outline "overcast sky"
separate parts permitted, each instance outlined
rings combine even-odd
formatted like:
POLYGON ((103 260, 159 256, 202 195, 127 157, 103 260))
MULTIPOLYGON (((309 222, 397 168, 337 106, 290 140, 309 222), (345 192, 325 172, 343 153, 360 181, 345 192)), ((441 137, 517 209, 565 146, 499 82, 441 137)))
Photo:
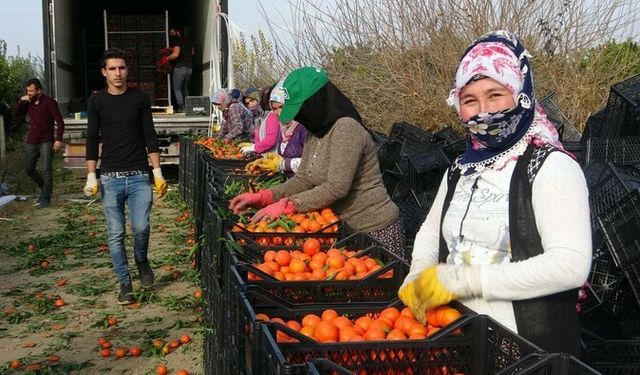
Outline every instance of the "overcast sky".
MULTIPOLYGON (((0 38, 7 43, 7 54, 14 57, 18 52, 18 45, 23 56, 29 53, 43 57, 43 46, 42 13, 41 8, 42 0, 0 0, 0 38)), ((267 24, 258 11, 257 3, 261 2, 267 11, 274 12, 273 18, 282 19, 274 10, 278 8, 289 8, 288 0, 229 0, 229 12, 232 22, 245 32, 253 35, 259 28, 267 33, 267 24)))

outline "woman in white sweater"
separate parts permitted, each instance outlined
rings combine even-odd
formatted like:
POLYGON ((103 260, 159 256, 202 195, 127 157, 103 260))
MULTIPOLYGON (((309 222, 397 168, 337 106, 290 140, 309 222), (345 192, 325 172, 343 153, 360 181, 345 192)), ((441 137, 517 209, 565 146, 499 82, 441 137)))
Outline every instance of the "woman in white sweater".
POLYGON ((426 310, 457 299, 476 312, 490 316, 547 351, 580 354, 578 316, 575 307, 578 287, 587 279, 591 260, 591 237, 587 186, 579 164, 562 148, 555 130, 535 100, 529 54, 514 35, 504 30, 480 36, 465 52, 456 73, 455 86, 447 102, 455 107, 468 135, 466 152, 454 162, 445 175, 431 209, 415 240, 410 272, 399 292, 401 299, 423 320, 426 310))

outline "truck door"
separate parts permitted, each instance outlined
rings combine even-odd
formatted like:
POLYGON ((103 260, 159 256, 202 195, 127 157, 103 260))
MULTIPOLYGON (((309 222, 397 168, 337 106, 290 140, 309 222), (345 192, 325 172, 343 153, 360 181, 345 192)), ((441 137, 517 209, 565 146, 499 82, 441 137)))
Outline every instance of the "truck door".
POLYGON ((53 97, 57 97, 57 73, 56 50, 56 40, 55 35, 56 31, 55 12, 55 0, 45 0, 46 4, 42 11, 47 15, 44 18, 45 23, 44 27, 45 41, 45 59, 44 63, 45 65, 46 81, 49 96, 53 97))

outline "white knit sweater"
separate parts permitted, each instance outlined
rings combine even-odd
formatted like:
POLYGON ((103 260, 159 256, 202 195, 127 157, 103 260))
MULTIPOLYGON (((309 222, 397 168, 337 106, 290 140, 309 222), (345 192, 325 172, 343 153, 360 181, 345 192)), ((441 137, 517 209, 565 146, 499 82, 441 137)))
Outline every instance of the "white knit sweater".
MULTIPOLYGON (((487 170, 480 175, 477 182, 477 188, 469 204, 474 180, 461 176, 443 224, 443 235, 450 252, 447 264, 469 264, 481 267, 482 298, 462 300, 465 305, 481 314, 487 314, 517 332, 513 309, 511 301, 539 297, 581 286, 587 278, 590 268, 592 248, 587 185, 582 172, 578 164, 565 153, 555 152, 549 155, 536 177, 532 187, 532 202, 537 227, 545 253, 519 262, 511 262, 511 247, 509 235, 508 202, 509 185, 516 161, 509 161, 502 170, 487 170), (469 208, 461 229, 461 222, 468 204, 469 208)), ((432 207, 415 240, 411 270, 405 282, 414 278, 423 269, 438 262, 438 254, 441 212, 447 188, 446 179, 443 179, 432 207)))

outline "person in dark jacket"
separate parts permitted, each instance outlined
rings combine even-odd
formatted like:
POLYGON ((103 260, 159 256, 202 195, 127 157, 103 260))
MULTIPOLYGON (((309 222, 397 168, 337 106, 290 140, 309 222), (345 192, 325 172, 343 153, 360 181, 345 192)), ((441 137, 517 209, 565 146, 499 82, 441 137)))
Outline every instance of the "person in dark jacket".
POLYGON ((41 82, 34 77, 26 82, 26 93, 14 106, 12 115, 16 116, 28 114, 30 123, 28 135, 24 145, 25 152, 25 171, 38 186, 42 190, 36 205, 40 208, 49 207, 53 188, 53 152, 61 151, 64 128, 64 122, 56 100, 44 94, 41 82), (42 158, 43 169, 42 174, 36 169, 38 158, 42 158))
POLYGON ((174 64, 172 75, 172 84, 174 93, 176 100, 176 112, 184 112, 186 97, 190 95, 188 86, 192 72, 192 62, 195 51, 193 45, 189 39, 182 35, 182 29, 174 26, 170 28, 169 32, 170 36, 170 46, 172 50, 171 54, 163 58, 162 63, 166 63, 171 60, 174 64))
POLYGON ((399 291, 399 297, 423 321, 426 311, 456 299, 478 313, 488 315, 546 351, 580 355, 578 314, 576 310, 577 288, 583 285, 589 273, 592 254, 590 217, 587 186, 580 165, 564 149, 553 126, 544 114, 534 95, 532 73, 528 52, 514 34, 506 31, 497 31, 482 36, 467 49, 460 62, 448 103, 456 108, 461 123, 467 133, 467 149, 450 167, 444 177, 429 213, 415 239, 410 272, 399 291))

